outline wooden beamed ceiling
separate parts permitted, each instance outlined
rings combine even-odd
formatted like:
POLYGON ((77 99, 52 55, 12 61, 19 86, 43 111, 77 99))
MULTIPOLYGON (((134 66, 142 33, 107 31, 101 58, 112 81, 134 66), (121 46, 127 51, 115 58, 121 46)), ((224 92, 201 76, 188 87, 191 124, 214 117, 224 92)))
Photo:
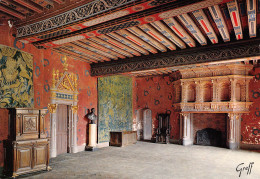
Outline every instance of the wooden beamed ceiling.
MULTIPOLYGON (((75 20, 70 23, 59 22, 60 27, 56 24, 43 24, 47 22, 40 21, 35 24, 28 24, 18 27, 17 34, 18 39, 24 43, 31 43, 40 48, 50 48, 65 55, 91 63, 101 63, 107 61, 113 61, 160 53, 204 46, 214 46, 214 44, 222 44, 257 37, 260 20, 260 9, 257 0, 234 0, 216 1, 208 0, 186 1, 171 0, 165 1, 149 0, 134 1, 128 0, 127 3, 117 7, 114 5, 110 7, 100 7, 88 1, 88 8, 92 5, 102 10, 102 14, 95 13, 91 14, 86 8, 85 11, 89 16, 76 14, 75 20), (34 29, 34 25, 38 27, 34 29)), ((174 68, 164 68, 166 69, 144 71, 139 73, 135 72, 128 74, 136 76, 160 74, 164 74, 172 72, 174 68)), ((63 0, 47 0, 42 7, 52 6, 56 3, 63 3, 63 0)), ((26 12, 17 14, 23 16, 33 11, 37 11, 26 7, 26 12)), ((77 8, 65 13, 70 14, 84 10, 77 8)), ((26 0, 13 0, 24 8, 26 6, 20 3, 26 0)), ((35 4, 40 2, 40 0, 30 0, 35 4)), ((59 20, 58 15, 51 18, 59 20)), ((49 22, 54 19, 48 18, 49 22)), ((114 1, 105 0, 109 2, 114 1)))
MULTIPOLYGON (((25 23, 33 18, 40 17, 38 16, 43 16, 51 11, 57 10, 57 9, 65 7, 70 3, 75 3, 76 1, 74 0, 0 0, 0 20, 10 20, 14 22, 17 24, 21 23, 25 23)), ((79 0, 77 1, 82 1, 83 0, 79 0)))

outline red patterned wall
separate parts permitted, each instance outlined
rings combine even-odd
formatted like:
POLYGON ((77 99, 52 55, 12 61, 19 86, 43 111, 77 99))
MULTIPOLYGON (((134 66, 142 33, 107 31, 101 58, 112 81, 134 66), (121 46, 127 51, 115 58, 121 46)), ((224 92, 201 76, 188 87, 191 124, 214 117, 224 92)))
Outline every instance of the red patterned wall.
MULTIPOLYGON (((34 89, 34 102, 35 108, 47 108, 47 106, 50 101, 50 89, 51 85, 52 75, 53 68, 62 72, 63 67, 61 60, 64 56, 51 50, 46 50, 42 49, 40 50, 29 44, 22 44, 21 42, 17 42, 15 38, 11 35, 11 31, 7 24, 3 26, 0 26, 0 35, 1 33, 0 44, 1 44, 16 48, 23 51, 33 54, 34 76, 33 75, 34 89)), ((86 130, 87 122, 85 118, 85 113, 86 115, 88 109, 95 108, 97 109, 97 77, 90 77, 90 66, 88 63, 70 58, 68 58, 68 71, 74 73, 78 75, 78 90, 79 94, 78 98, 79 100, 78 104, 79 108, 78 111, 78 146, 82 145, 86 142, 87 138, 86 136, 87 132, 86 130)), ((6 116, 6 109, 0 109, 0 167, 3 166, 3 148, 2 143, 7 137, 7 130, 8 126, 7 121, 3 116, 6 116)), ((48 136, 50 136, 50 129, 49 112, 46 116, 46 128, 48 136)))
MULTIPOLYGON (((153 128, 157 128, 158 122, 156 119, 156 114, 164 112, 167 110, 171 110, 171 138, 175 139, 179 139, 179 114, 173 112, 172 104, 173 100, 172 98, 173 92, 172 82, 170 81, 169 76, 153 76, 155 77, 139 78, 135 79, 135 88, 134 102, 134 109, 136 114, 138 109, 149 108, 152 110, 153 128)), ((250 109, 250 113, 242 115, 241 128, 241 142, 244 144, 260 144, 260 67, 255 67, 252 73, 255 77, 250 83, 249 94, 250 100, 254 102, 250 109)))
POLYGON ((251 80, 249 90, 249 94, 250 100, 254 102, 252 106, 250 108, 250 113, 242 115, 241 127, 242 141, 243 144, 259 144, 260 146, 260 67, 255 67, 252 73, 255 76, 253 80, 251 80))
MULTIPOLYGON (((170 118, 171 124, 171 138, 175 139, 179 139, 179 114, 173 112, 173 106, 172 108, 173 100, 173 86, 169 76, 153 76, 155 77, 137 78, 136 77, 135 81, 136 95, 134 95, 135 104, 134 109, 135 107, 135 113, 136 115, 138 109, 141 109, 148 108, 152 110, 152 115, 153 129, 157 128, 158 126, 158 121, 155 116, 159 113, 165 113, 167 110, 171 112, 170 118)), ((153 135, 154 133, 156 131, 153 131, 153 135)))

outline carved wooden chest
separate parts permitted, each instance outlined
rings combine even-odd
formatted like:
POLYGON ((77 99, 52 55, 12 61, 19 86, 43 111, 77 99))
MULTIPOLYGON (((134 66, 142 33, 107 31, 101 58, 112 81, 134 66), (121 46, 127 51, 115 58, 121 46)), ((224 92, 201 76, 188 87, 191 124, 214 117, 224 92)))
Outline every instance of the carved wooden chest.
POLYGON ((42 170, 48 170, 49 160, 49 142, 45 133, 45 122, 44 118, 47 111, 47 109, 39 109, 17 108, 9 109, 9 127, 8 140, 4 141, 5 154, 4 173, 7 175, 11 175, 15 177, 19 175, 31 172, 42 170))
POLYGON ((120 131, 118 132, 110 132, 110 146, 115 146, 122 147, 127 145, 134 144, 137 142, 137 131, 120 131))

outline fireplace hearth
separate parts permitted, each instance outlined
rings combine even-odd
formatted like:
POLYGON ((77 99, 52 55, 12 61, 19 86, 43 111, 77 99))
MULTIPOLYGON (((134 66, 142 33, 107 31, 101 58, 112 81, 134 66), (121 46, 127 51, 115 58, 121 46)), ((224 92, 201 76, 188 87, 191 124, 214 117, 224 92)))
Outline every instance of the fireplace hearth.
POLYGON ((196 136, 196 143, 197 145, 212 146, 216 146, 221 147, 222 143, 222 138, 221 134, 222 135, 221 131, 218 131, 214 129, 210 128, 205 128, 207 129, 204 129, 197 131, 196 136))

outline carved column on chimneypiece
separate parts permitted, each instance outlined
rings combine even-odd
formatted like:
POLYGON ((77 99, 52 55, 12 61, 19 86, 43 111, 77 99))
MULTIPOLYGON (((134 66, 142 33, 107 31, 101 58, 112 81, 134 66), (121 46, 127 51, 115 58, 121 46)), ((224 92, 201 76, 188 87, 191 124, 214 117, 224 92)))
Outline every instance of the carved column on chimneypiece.
POLYGON ((182 103, 186 103, 187 102, 187 98, 188 86, 186 83, 182 82, 181 81, 181 86, 182 92, 181 101, 182 103))
POLYGON ((187 113, 180 113, 180 135, 181 143, 185 146, 189 145, 193 145, 193 140, 192 136, 194 135, 192 135, 193 129, 193 124, 191 119, 191 115, 193 114, 187 113))
POLYGON ((217 79, 212 79, 211 81, 213 85, 213 95, 212 102, 219 102, 218 95, 219 97, 218 92, 218 83, 217 79))
POLYGON ((241 113, 228 113, 227 126, 227 147, 231 149, 238 149, 240 148, 241 130, 241 113))
POLYGON ((230 101, 232 102, 236 102, 236 87, 237 79, 230 79, 231 85, 231 89, 230 94, 231 98, 230 101))
POLYGON ((201 85, 201 81, 199 80, 197 81, 195 81, 196 87, 196 102, 199 102, 197 103, 204 102, 202 100, 201 85))

